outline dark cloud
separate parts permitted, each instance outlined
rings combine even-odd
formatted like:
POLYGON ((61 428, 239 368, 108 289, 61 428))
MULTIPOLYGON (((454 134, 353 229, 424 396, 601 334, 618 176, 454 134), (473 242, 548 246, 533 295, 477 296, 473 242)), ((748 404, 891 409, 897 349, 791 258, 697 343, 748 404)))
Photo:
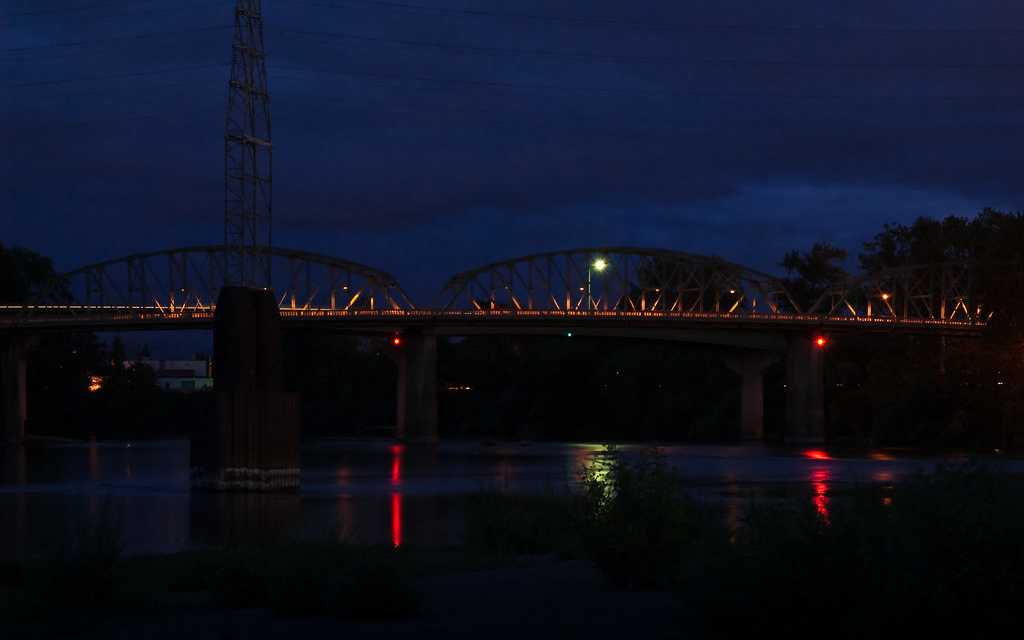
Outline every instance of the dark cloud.
MULTIPOLYGON (((426 293, 451 272, 499 257, 580 244, 640 244, 719 254, 772 269, 784 250, 824 239, 855 248, 884 222, 922 215, 966 214, 987 205, 1018 208, 1022 193, 1015 161, 1024 97, 1014 82, 1024 68, 1024 7, 997 0, 806 2, 539 0, 511 3, 407 0, 425 9, 369 0, 265 2, 275 141, 275 238, 285 243, 347 256, 391 270, 426 293)), ((0 50, 0 75, 0 172, 0 241, 24 244, 55 256, 61 266, 162 246, 218 241, 221 236, 222 131, 230 29, 231 2, 87 2, 0 0, 0 50)))

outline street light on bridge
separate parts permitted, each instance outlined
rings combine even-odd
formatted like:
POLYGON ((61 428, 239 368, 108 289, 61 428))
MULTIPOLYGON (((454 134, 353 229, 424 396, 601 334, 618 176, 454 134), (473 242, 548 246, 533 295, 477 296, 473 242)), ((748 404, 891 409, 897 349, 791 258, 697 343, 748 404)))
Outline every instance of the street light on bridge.
POLYGON ((596 271, 599 273, 605 271, 609 264, 603 257, 597 257, 592 263, 588 265, 587 295, 588 303, 588 310, 593 310, 593 303, 591 281, 592 270, 596 271))

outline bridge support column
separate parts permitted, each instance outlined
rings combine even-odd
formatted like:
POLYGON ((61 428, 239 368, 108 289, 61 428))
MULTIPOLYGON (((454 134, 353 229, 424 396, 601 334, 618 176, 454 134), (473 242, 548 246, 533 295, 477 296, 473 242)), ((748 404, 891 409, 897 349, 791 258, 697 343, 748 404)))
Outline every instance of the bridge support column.
POLYGON ((12 336, 0 342, 0 403, 3 411, 0 429, 0 444, 20 444, 25 438, 25 425, 27 418, 27 354, 30 347, 29 339, 18 336, 12 336))
POLYGON ((776 358, 773 354, 753 351, 740 354, 727 355, 724 359, 726 366, 739 376, 741 380, 740 394, 741 398, 740 427, 740 440, 745 441, 761 441, 764 437, 764 409, 763 372, 776 358))
POLYGON ((824 421, 823 351, 816 346, 810 336, 794 335, 788 341, 786 384, 786 430, 784 438, 787 443, 821 443, 825 441, 824 421))
POLYGON ((201 489, 262 491, 298 489, 300 479, 299 458, 299 409, 298 394, 284 392, 280 318, 273 293, 267 290, 225 286, 218 299, 214 322, 214 389, 217 404, 216 421, 212 432, 197 435, 192 442, 192 487, 201 489))
POLYGON ((418 330, 409 332, 404 336, 404 344, 398 358, 399 373, 398 380, 396 437, 411 442, 435 442, 439 440, 437 422, 437 335, 431 332, 418 330))

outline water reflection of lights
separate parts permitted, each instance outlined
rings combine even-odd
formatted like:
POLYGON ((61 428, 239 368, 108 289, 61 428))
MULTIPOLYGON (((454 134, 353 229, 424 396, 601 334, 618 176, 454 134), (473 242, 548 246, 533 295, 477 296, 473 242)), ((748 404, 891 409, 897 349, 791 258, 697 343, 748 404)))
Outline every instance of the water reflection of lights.
POLYGON ((803 452, 803 456, 810 459, 817 460, 831 460, 832 458, 826 451, 818 449, 811 449, 803 452))
POLYGON ((396 486, 401 484, 401 458, 403 449, 401 445, 393 445, 391 448, 392 457, 391 476, 391 483, 396 486))
POLYGON ((582 447, 574 453, 575 472, 600 485, 605 486, 610 482, 609 475, 614 459, 604 447, 582 447))
MULTIPOLYGON (((402 497, 400 491, 394 490, 391 495, 391 539, 393 547, 397 548, 401 546, 402 542, 402 497)), ((401 484, 401 461, 403 450, 403 446, 397 444, 392 446, 390 450, 392 454, 391 479, 391 485, 397 489, 401 484)))
POLYGON ((811 479, 814 490, 814 496, 813 500, 817 511, 825 524, 829 524, 829 500, 828 495, 829 487, 830 473, 828 469, 819 468, 812 470, 811 479))
POLYGON ((393 547, 397 548, 401 546, 402 542, 402 515, 401 511, 402 505, 402 498, 400 492, 393 492, 391 496, 391 535, 393 547))

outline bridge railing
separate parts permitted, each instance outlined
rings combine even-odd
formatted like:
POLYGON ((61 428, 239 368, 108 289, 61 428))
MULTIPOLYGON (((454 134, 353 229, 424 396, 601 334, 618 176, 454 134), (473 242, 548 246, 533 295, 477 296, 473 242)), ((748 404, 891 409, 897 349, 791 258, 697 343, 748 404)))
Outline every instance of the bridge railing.
MULTIPOLYGON (((562 310, 473 309, 469 310, 405 309, 374 309, 284 308, 279 311, 284 321, 321 320, 346 320, 382 323, 393 329, 401 328, 403 324, 428 323, 441 324, 455 322, 494 322, 579 324, 594 321, 642 322, 646 321, 716 323, 728 324, 749 323, 782 325, 795 324, 819 326, 880 327, 942 327, 954 329, 975 330, 985 325, 985 321, 965 318, 902 318, 889 315, 864 316, 840 315, 829 316, 807 313, 770 314, 741 312, 713 312, 592 310, 588 311, 562 310)), ((157 307, 97 305, 88 306, 68 305, 0 306, 0 325, 30 326, 34 324, 115 326, 119 323, 132 323, 158 326, 164 322, 206 325, 213 320, 215 308, 179 308, 175 310, 157 307)))

